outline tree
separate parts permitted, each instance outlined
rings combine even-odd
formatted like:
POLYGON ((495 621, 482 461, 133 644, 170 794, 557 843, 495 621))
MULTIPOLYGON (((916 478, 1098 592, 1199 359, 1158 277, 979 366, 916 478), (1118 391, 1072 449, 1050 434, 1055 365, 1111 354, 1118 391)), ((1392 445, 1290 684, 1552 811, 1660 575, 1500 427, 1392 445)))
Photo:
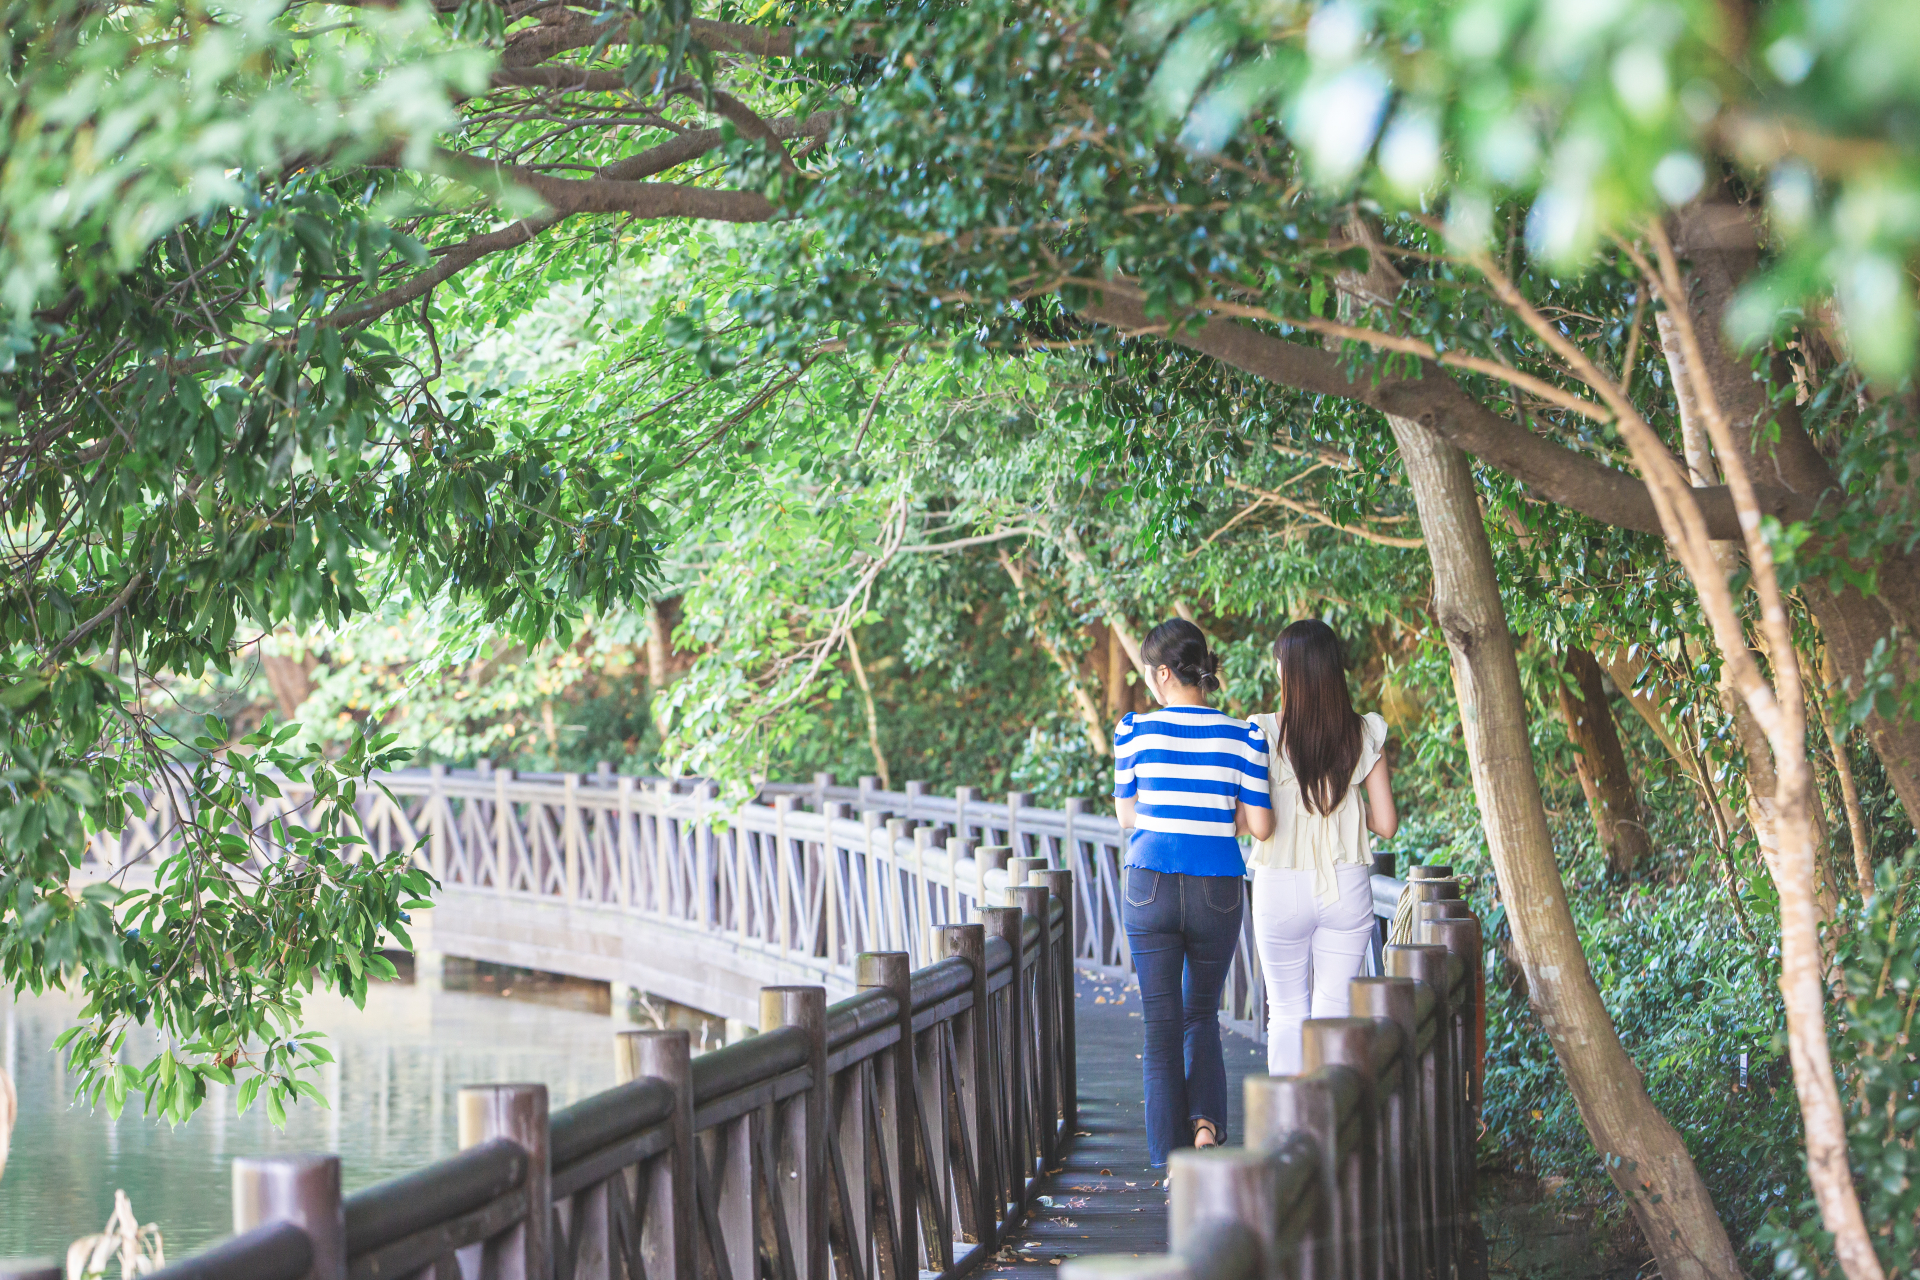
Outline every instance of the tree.
POLYGON ((1570 740, 1575 744, 1578 775, 1593 817, 1599 843, 1607 855, 1610 866, 1619 874, 1627 875, 1650 848, 1649 836, 1641 819, 1640 804, 1602 682, 1600 665, 1592 652, 1576 646, 1568 646, 1564 666, 1567 679, 1558 689, 1561 712, 1570 740))
POLYGON ((217 720, 169 736, 142 700, 161 673, 227 669, 255 632, 365 612, 365 583, 389 573, 532 636, 560 630, 577 602, 625 595, 648 573, 645 511, 624 501, 632 475, 586 464, 538 439, 499 440, 471 403, 444 410, 381 335, 313 323, 325 291, 426 251, 374 209, 393 189, 350 178, 375 157, 427 159, 433 138, 455 121, 447 97, 484 86, 486 55, 446 44, 427 10, 368 10, 320 28, 270 6, 118 8, 65 0, 8 7, 2 109, 10 138, 0 186, 0 279, 10 344, 0 376, 4 580, 0 582, 0 964, 10 985, 78 982, 88 1018, 66 1042, 86 1096, 119 1108, 131 1092, 177 1122, 199 1105, 209 1081, 237 1082, 244 1103, 263 1090, 273 1115, 310 1086, 299 1075, 326 1056, 297 1025, 302 992, 319 979, 355 996, 390 967, 377 953, 431 886, 407 861, 360 858, 347 812, 364 773, 396 762, 386 738, 366 734, 333 758, 289 746, 292 729, 266 726, 235 741, 217 720), (71 897, 66 884, 93 830, 119 830, 152 790, 170 791, 180 845, 143 890, 96 884, 71 897), (254 806, 279 794, 277 778, 311 783, 316 806, 263 827, 254 806), (163 1052, 140 1068, 116 1061, 127 1028, 143 1021, 163 1030, 163 1052))

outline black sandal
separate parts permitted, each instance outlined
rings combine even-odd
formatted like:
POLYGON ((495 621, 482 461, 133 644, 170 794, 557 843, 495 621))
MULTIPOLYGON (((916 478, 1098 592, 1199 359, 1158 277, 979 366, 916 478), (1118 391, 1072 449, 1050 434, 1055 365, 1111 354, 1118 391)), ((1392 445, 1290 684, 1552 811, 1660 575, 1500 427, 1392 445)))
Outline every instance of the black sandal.
POLYGON ((1197 1118, 1192 1121, 1194 1129, 1194 1147, 1200 1150, 1222 1146, 1223 1137, 1220 1127, 1207 1118, 1197 1118), (1208 1141, 1200 1141, 1204 1135, 1208 1141))

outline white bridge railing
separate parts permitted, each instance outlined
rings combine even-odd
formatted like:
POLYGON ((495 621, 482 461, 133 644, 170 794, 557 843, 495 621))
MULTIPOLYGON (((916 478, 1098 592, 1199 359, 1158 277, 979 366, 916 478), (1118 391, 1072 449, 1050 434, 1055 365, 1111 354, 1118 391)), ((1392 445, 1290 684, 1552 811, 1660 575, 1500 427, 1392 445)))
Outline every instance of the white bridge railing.
MULTIPOLYGON (((710 783, 612 774, 519 774, 482 763, 473 771, 433 767, 375 775, 381 787, 362 788, 357 806, 369 845, 381 855, 410 848, 443 885, 543 903, 586 906, 717 937, 847 991, 853 989, 855 958, 862 952, 905 951, 916 969, 933 962, 934 927, 978 921, 980 907, 1002 905, 1002 892, 1040 869, 1073 872, 1072 953, 1080 966, 1114 973, 1130 966, 1120 913, 1122 832, 1115 818, 1086 812, 1084 801, 1068 800, 1060 810, 1036 806, 1025 792, 992 802, 967 786, 941 797, 910 781, 901 792, 881 791, 870 777, 849 788, 820 773, 811 784, 768 783, 746 804, 723 803, 710 783)), ((173 811, 161 792, 147 815, 120 833, 97 835, 81 873, 88 880, 140 873, 177 848, 173 811)), ((1264 993, 1250 931, 1245 928, 1223 999, 1223 1021, 1258 1040, 1265 1027, 1264 993)), ((261 802, 256 827, 310 802, 311 795, 289 782, 284 798, 261 802)), ((1375 876, 1376 911, 1391 916, 1401 882, 1375 876)))

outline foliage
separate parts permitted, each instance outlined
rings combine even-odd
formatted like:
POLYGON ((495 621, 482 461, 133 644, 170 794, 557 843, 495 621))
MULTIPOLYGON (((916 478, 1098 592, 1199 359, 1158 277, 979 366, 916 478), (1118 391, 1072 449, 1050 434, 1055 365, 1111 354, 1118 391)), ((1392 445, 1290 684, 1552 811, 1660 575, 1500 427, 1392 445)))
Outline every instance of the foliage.
MULTIPOLYGON (((1914 1009, 1920 997, 1920 922, 1914 891, 1920 868, 1920 851, 1909 850, 1904 857, 1882 861, 1876 871, 1875 894, 1842 924, 1835 964, 1845 995, 1835 1061, 1845 1086, 1852 1154, 1877 1248, 1904 1280, 1920 1273, 1920 1179, 1915 1178, 1915 1131, 1920 1128, 1920 1102, 1915 1102, 1920 1066, 1909 1048, 1914 1009)), ((1829 1243, 1802 1205, 1798 1222, 1781 1212, 1771 1216, 1760 1236, 1766 1248, 1775 1254, 1777 1274, 1797 1280, 1825 1274, 1823 1255, 1829 1243)))
POLYGON ((11 135, 3 199, 11 352, 0 380, 5 545, 0 593, 0 872, 7 979, 17 984, 80 983, 90 1020, 69 1048, 84 1091, 119 1106, 131 1089, 177 1120, 199 1103, 206 1081, 251 1071, 240 1097, 266 1086, 276 1113, 316 1054, 294 1036, 307 966, 350 993, 360 987, 403 903, 424 891, 396 866, 359 863, 334 816, 289 814, 244 867, 227 829, 253 830, 249 805, 274 795, 276 771, 309 778, 325 797, 350 795, 355 774, 394 762, 386 739, 356 737, 331 761, 290 752, 258 733, 232 744, 223 727, 167 741, 143 700, 157 674, 226 670, 257 630, 340 623, 401 582, 419 597, 446 597, 527 641, 560 631, 579 602, 629 596, 652 569, 645 508, 634 504, 635 468, 579 457, 563 441, 501 434, 471 399, 442 406, 417 380, 426 373, 374 330, 316 322, 328 292, 426 251, 376 209, 396 188, 303 165, 320 155, 343 167, 383 149, 419 157, 452 119, 446 96, 484 83, 485 56, 447 46, 422 10, 368 10, 323 30, 271 6, 137 10, 22 4, 10 9, 7 39, 30 72, 4 88, 11 135), (119 830, 154 786, 176 790, 174 812, 196 812, 150 890, 66 892, 91 830, 119 830), (113 1060, 129 1020, 157 1023, 171 1038, 167 1052, 138 1072, 113 1060))

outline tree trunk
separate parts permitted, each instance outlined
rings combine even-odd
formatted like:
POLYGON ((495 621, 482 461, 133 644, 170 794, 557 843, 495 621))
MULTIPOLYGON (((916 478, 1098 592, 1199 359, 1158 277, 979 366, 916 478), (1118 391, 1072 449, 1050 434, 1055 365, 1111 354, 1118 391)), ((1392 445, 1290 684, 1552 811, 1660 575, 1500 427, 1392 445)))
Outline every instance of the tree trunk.
POLYGON ((300 707, 314 691, 315 686, 311 673, 318 664, 311 658, 297 659, 276 654, 262 654, 262 665, 267 681, 283 720, 292 721, 300 707))
POLYGON ((1872 896, 1874 889, 1871 840, 1850 759, 1846 734, 1837 730, 1828 705, 1833 681, 1833 667, 1830 653, 1824 657, 1820 679, 1809 678, 1805 683, 1816 692, 1813 696, 1830 748, 1849 828, 1857 884, 1863 901, 1872 896))
POLYGON ((1412 421, 1390 417, 1417 506, 1434 573, 1434 610, 1449 644, 1476 795, 1500 888, 1533 1006, 1550 1038, 1590 1135, 1668 1280, 1737 1280, 1744 1273, 1684 1142, 1654 1106, 1605 1009, 1580 944, 1555 857, 1533 762, 1517 660, 1500 599, 1489 545, 1466 456, 1412 421))
POLYGON ((650 706, 657 731, 664 738, 668 731, 668 714, 664 705, 663 695, 668 678, 668 666, 671 647, 670 631, 661 603, 656 601, 649 604, 648 615, 647 664, 650 706))
MULTIPOLYGON (((1832 665, 1830 676, 1838 694, 1850 700, 1862 690, 1866 670, 1874 663, 1876 647, 1885 644, 1896 652, 1890 669, 1907 674, 1920 668, 1912 643, 1897 630, 1880 601, 1866 598, 1851 588, 1837 593, 1828 590, 1826 580, 1815 577, 1800 584, 1799 591, 1819 625, 1821 637, 1832 665)), ((1865 720, 1864 728, 1912 827, 1920 827, 1920 721, 1902 716, 1887 717, 1876 712, 1865 720)))
POLYGON ((874 758, 876 771, 884 791, 892 791, 889 765, 881 747, 878 729, 877 712, 870 684, 853 633, 849 630, 847 640, 852 669, 863 698, 870 750, 874 758))
POLYGON ((1605 672, 1662 744, 1672 762, 1696 787, 1703 814, 1714 826, 1716 843, 1723 844, 1732 837, 1733 819, 1714 786, 1700 750, 1695 726, 1671 711, 1677 695, 1665 681, 1656 681, 1650 689, 1640 681, 1648 662, 1641 656, 1629 657, 1625 644, 1616 644, 1595 654, 1605 672))
POLYGON ((1104 630, 1105 669, 1104 686, 1106 709, 1110 719, 1115 720, 1131 709, 1131 697, 1126 678, 1130 666, 1127 655, 1114 629, 1109 625, 1104 630))
POLYGON ((1572 683, 1561 682, 1558 698, 1569 737, 1576 749, 1576 766, 1596 828, 1599 845, 1615 875, 1630 875, 1640 860, 1652 852, 1651 839, 1644 824, 1641 804, 1626 760, 1602 681, 1600 665, 1591 651, 1569 645, 1564 668, 1572 683))
MULTIPOLYGON (((1683 256, 1690 313, 1712 387, 1755 476, 1833 503, 1839 481, 1803 426, 1794 402, 1770 403, 1766 386, 1754 378, 1750 360, 1728 353, 1720 343, 1721 318, 1759 261, 1757 221, 1731 205, 1704 203, 1673 219, 1674 248, 1683 256), (1772 423, 1772 432, 1754 431, 1755 423, 1772 423)), ((1909 637, 1920 630, 1920 560, 1889 548, 1875 564, 1859 566, 1875 575, 1880 595, 1866 598, 1851 587, 1831 592, 1824 577, 1811 578, 1797 589, 1818 624, 1843 688, 1857 693, 1880 645, 1894 649, 1894 671, 1912 671, 1920 654, 1909 637)), ((1920 829, 1920 722, 1874 713, 1864 726, 1912 825, 1920 829)), ((1683 425, 1696 418, 1680 367, 1674 369, 1683 425)), ((1663 347, 1673 327, 1664 314, 1660 317, 1663 347)), ((1690 441, 1687 452, 1691 470, 1695 455, 1690 441)))
MULTIPOLYGON (((1767 867, 1775 865, 1779 840, 1774 796, 1776 784, 1771 745, 1741 693, 1732 686, 1730 669, 1723 667, 1719 696, 1746 760, 1747 815, 1767 867)), ((1683 450, 1691 483, 1697 487, 1721 483, 1722 477, 1714 458, 1698 387, 1673 316, 1663 310, 1655 318, 1672 381, 1682 429, 1683 450)), ((1735 433, 1742 442, 1752 441, 1751 422, 1769 408, 1765 393, 1749 374, 1730 376, 1729 362, 1713 336, 1718 331, 1717 312, 1693 317, 1692 326, 1711 367, 1703 380, 1710 383, 1724 413, 1740 425, 1735 433)), ((1712 555, 1724 579, 1733 579, 1741 568, 1742 556, 1737 542, 1718 540, 1712 543, 1712 555)), ((1831 919, 1837 906, 1829 878, 1822 874, 1817 899, 1822 920, 1831 919)), ((1745 263, 1744 255, 1703 248, 1705 261, 1745 263)), ((1701 288, 1703 297, 1712 298, 1720 272, 1701 288)), ((1811 789, 1803 800, 1818 811, 1811 789)), ((1817 855, 1816 866, 1824 866, 1830 858, 1817 855)))

